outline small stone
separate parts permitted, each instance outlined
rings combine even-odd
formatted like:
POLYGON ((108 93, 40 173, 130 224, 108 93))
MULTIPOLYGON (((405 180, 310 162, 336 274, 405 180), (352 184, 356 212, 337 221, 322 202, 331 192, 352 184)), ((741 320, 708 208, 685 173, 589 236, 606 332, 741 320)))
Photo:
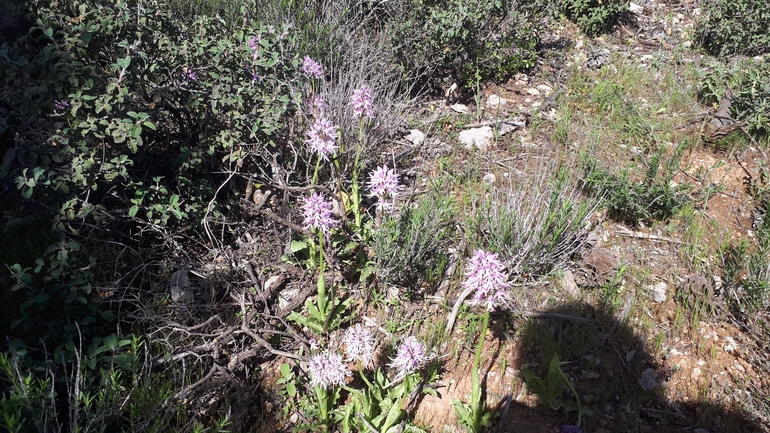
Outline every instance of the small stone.
POLYGON ((541 102, 537 101, 536 101, 531 104, 532 107, 536 108, 542 105, 541 102))
POLYGON ((453 111, 465 114, 467 114, 469 110, 467 105, 457 103, 449 107, 453 110, 453 111))
POLYGON ((491 126, 484 126, 484 127, 468 129, 459 133, 458 138, 461 144, 462 144, 468 149, 475 147, 482 151, 486 151, 490 145, 490 141, 493 137, 493 132, 491 126))
POLYGON ((532 99, 530 98, 525 98, 524 102, 527 103, 531 103, 532 101, 532 99))
POLYGON ((426 137, 424 133, 419 130, 415 129, 412 129, 408 135, 404 137, 406 140, 412 143, 417 146, 419 146, 424 143, 425 137, 426 137))
POLYGON ((700 368, 694 367, 691 373, 691 379, 695 380, 700 377, 700 376, 702 372, 700 368))
POLYGON ((538 96, 540 95, 540 91, 538 89, 534 88, 529 88, 526 93, 529 95, 534 96, 538 96))
POLYGON ((653 55, 646 54, 648 55, 643 55, 640 57, 640 61, 644 63, 651 61, 653 59, 653 55))
POLYGON ((488 173, 483 176, 482 180, 489 185, 492 186, 496 183, 496 178, 495 174, 491 173, 488 173))
POLYGON ((602 362, 601 358, 591 355, 587 355, 583 358, 587 361, 594 366, 600 365, 603 363, 602 362))
POLYGON ((591 371, 584 371, 583 373, 585 378, 590 380, 599 378, 600 377, 599 373, 598 373, 591 371))
POLYGON ((656 283, 658 284, 650 285, 646 286, 646 290, 652 295, 653 300, 657 303, 662 303, 666 301, 667 297, 667 291, 668 287, 667 283, 663 282, 656 283))
POLYGON ((514 118, 510 118, 499 122, 498 127, 498 135, 503 136, 508 133, 524 127, 526 125, 526 121, 518 116, 514 118))
POLYGON ((583 395, 581 399, 585 405, 589 405, 593 404, 596 400, 595 396, 591 395, 583 395))
POLYGON ((275 289, 279 283, 281 279, 281 275, 274 275, 269 278, 265 282, 263 286, 266 293, 271 293, 273 289, 275 289))
POLYGON ((633 351, 628 352, 625 357, 627 363, 631 363, 635 357, 637 353, 637 351, 635 350, 631 350, 633 351))
POLYGON ((655 369, 651 368, 648 368, 641 373, 639 380, 639 384, 643 390, 649 391, 659 387, 663 386, 663 382, 660 379, 655 369))
POLYGON ((632 2, 631 2, 628 10, 632 13, 638 14, 642 14, 644 10, 645 9, 641 6, 632 2))
POLYGON ((731 353, 734 352, 737 348, 736 342, 733 338, 728 336, 727 338, 726 336, 726 340, 729 344, 724 347, 724 351, 727 353, 731 353))
POLYGON ((553 90, 550 86, 542 84, 535 87, 546 96, 550 96, 552 94, 553 90))
POLYGON ((692 430, 692 433, 710 433, 709 430, 708 430, 704 428, 696 428, 692 430))
POLYGON ((280 292, 278 296, 278 300, 279 310, 284 310, 299 293, 300 289, 292 288, 290 289, 286 289, 280 292))
POLYGON ((171 295, 171 300, 176 303, 185 304, 194 302, 195 298, 193 290, 190 284, 190 278, 191 272, 188 270, 175 271, 170 280, 170 286, 169 290, 171 295))
POLYGON ((487 100, 487 104, 491 107, 495 109, 501 108, 507 104, 507 101, 503 98, 497 95, 493 95, 495 94, 489 96, 487 100))
POLYGON ((564 274, 561 280, 561 285, 564 290, 571 296, 575 299, 579 294, 579 289, 577 284, 575 280, 574 273, 568 269, 564 274))

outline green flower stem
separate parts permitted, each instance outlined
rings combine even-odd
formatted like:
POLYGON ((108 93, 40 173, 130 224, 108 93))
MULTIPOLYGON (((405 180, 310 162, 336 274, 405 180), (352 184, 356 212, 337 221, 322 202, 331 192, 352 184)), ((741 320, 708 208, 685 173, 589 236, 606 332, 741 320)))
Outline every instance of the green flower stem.
POLYGON ((471 427, 474 432, 480 431, 482 418, 484 413, 484 404, 481 400, 481 387, 479 377, 479 366, 483 347, 488 327, 490 312, 486 311, 483 318, 482 329, 477 345, 472 372, 472 384, 470 405, 473 415, 472 425, 471 427))
POLYGON ((318 280, 317 284, 318 294, 318 304, 319 310, 322 314, 326 314, 327 303, 326 292, 325 280, 324 278, 325 266, 323 250, 323 232, 319 230, 318 232, 319 242, 319 267, 320 271, 318 280))
POLYGON ((571 382, 564 372, 563 372, 561 368, 558 368, 558 372, 561 376, 563 380, 571 391, 576 400, 578 408, 578 417, 577 426, 581 426, 581 419, 583 410, 582 409, 582 405, 580 400, 580 396, 579 396, 571 382))
POLYGON ((320 154, 319 155, 314 172, 313 178, 312 181, 312 185, 316 185, 317 183, 319 170, 320 168, 321 158, 322 158, 320 154))
POLYGON ((330 427, 329 410, 329 401, 328 394, 327 390, 320 386, 316 386, 312 389, 316 399, 319 411, 319 417, 322 423, 328 427, 330 427))
POLYGON ((360 155, 363 147, 363 117, 359 122, 359 131, 358 144, 354 164, 352 178, 352 193, 353 209, 356 227, 360 231, 361 225, 360 198, 358 179, 358 175, 360 155))

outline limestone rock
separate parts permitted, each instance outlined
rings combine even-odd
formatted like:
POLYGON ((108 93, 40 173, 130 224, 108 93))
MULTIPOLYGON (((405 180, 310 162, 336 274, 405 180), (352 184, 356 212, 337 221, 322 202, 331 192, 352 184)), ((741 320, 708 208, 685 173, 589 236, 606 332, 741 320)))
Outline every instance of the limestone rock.
POLYGON ((468 149, 475 147, 483 151, 487 150, 490 145, 493 134, 492 128, 489 126, 485 126, 478 128, 473 128, 460 132, 458 137, 461 144, 462 144, 468 149))
POLYGON ((409 134, 405 138, 406 140, 412 143, 417 146, 422 145, 425 140, 426 136, 422 131, 416 129, 412 129, 409 134))

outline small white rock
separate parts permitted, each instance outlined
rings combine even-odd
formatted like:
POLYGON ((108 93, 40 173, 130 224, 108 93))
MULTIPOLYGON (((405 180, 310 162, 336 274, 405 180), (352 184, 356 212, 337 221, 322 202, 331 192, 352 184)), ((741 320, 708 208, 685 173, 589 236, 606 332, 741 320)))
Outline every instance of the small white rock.
POLYGON ((633 13, 638 14, 642 14, 644 10, 644 8, 640 5, 631 2, 628 10, 633 13))
POLYGON ((733 338, 728 336, 727 338, 726 336, 726 340, 729 344, 724 347, 724 351, 727 353, 731 353, 734 352, 737 348, 737 344, 733 338))
POLYGON ((468 108, 466 105, 457 103, 449 107, 453 110, 453 111, 465 114, 469 113, 468 112, 468 108))
POLYGON ((424 141, 426 136, 425 135, 422 131, 416 129, 412 129, 409 134, 405 137, 405 139, 417 146, 421 145, 424 141))
POLYGON ((494 95, 494 94, 489 96, 487 100, 487 104, 491 107, 495 109, 505 106, 508 102, 503 98, 497 95, 494 95))
POLYGON ((666 301, 667 297, 667 291, 668 287, 667 283, 663 282, 658 283, 653 285, 648 285, 646 288, 648 292, 652 295, 653 300, 657 303, 662 303, 666 301))
POLYGON ((572 297, 577 298, 580 292, 577 284, 575 280, 573 272, 569 270, 566 270, 561 280, 561 285, 564 290, 572 297))
POLYGON ((538 96, 540 95, 540 91, 538 89, 534 88, 529 88, 526 93, 532 96, 538 96))
POLYGON ((492 186, 496 183, 496 178, 495 174, 491 173, 488 173, 483 176, 482 181, 492 186))
POLYGON ((279 275, 275 275, 268 278, 265 282, 263 286, 265 292, 271 292, 275 287, 275 286, 279 281, 281 279, 279 275))
POLYGON ((284 310, 299 293, 300 290, 296 288, 286 289, 279 293, 278 298, 279 310, 284 310))
POLYGON ((643 390, 647 390, 648 391, 663 386, 663 383, 660 379, 655 369, 651 368, 648 368, 641 373, 639 380, 639 384, 643 390))
POLYGON ((494 137, 491 126, 484 126, 484 127, 468 129, 459 133, 458 138, 461 144, 462 144, 468 149, 475 147, 483 151, 487 150, 490 144, 490 140, 494 137))
POLYGON ((553 90, 551 87, 543 84, 539 85, 535 87, 546 96, 550 96, 552 94, 553 90))

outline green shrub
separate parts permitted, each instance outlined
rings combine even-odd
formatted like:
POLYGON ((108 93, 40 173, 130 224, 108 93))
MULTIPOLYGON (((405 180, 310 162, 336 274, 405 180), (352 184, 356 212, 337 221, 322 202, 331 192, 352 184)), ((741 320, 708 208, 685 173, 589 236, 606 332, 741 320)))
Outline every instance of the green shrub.
POLYGON ((566 16, 571 20, 575 22, 582 31, 589 35, 595 35, 607 31, 615 24, 621 13, 627 11, 629 2, 621 0, 562 0, 561 5, 561 9, 566 16))
POLYGON ((702 18, 698 21, 695 33, 695 39, 706 51, 712 55, 720 57, 733 54, 755 55, 770 51, 770 9, 766 0, 711 0, 705 2, 702 18))
POLYGON ((505 190, 492 193, 466 221, 468 242, 472 248, 486 248, 499 253, 508 265, 511 273, 545 275, 566 262, 575 251, 581 247, 581 241, 588 229, 588 217, 597 204, 595 200, 581 200, 580 191, 570 179, 569 170, 546 163, 541 171, 530 179, 518 179, 505 190))
POLYGON ((505 77, 520 70, 534 66, 536 55, 537 35, 524 9, 515 2, 508 0, 469 2, 461 0, 435 1, 400 0, 388 10, 389 19, 385 27, 392 36, 391 42, 402 67, 410 76, 437 73, 441 76, 455 75, 468 85, 484 79, 505 77))
POLYGON ((685 146, 681 145, 670 155, 666 156, 662 148, 652 155, 646 163, 644 177, 638 182, 634 181, 632 168, 616 173, 600 166, 597 160, 590 158, 584 159, 585 184, 588 190, 598 196, 602 196, 611 216, 622 221, 634 224, 642 221, 659 220, 673 216, 686 202, 687 185, 672 186, 672 179, 679 170, 679 163, 685 146))
POLYGON ((382 281, 414 287, 418 287, 425 282, 432 284, 442 277, 440 268, 447 262, 446 248, 454 233, 452 225, 455 214, 452 197, 433 194, 420 199, 416 205, 405 209, 397 216, 386 216, 379 227, 374 230, 372 246, 376 261, 378 278, 382 281))
POLYGON ((732 92, 734 99, 730 107, 730 114, 732 118, 745 122, 749 132, 760 137, 770 136, 770 78, 770 61, 758 62, 749 59, 745 59, 727 66, 716 64, 701 75, 699 94, 700 99, 709 104, 716 106, 727 92, 732 92))

